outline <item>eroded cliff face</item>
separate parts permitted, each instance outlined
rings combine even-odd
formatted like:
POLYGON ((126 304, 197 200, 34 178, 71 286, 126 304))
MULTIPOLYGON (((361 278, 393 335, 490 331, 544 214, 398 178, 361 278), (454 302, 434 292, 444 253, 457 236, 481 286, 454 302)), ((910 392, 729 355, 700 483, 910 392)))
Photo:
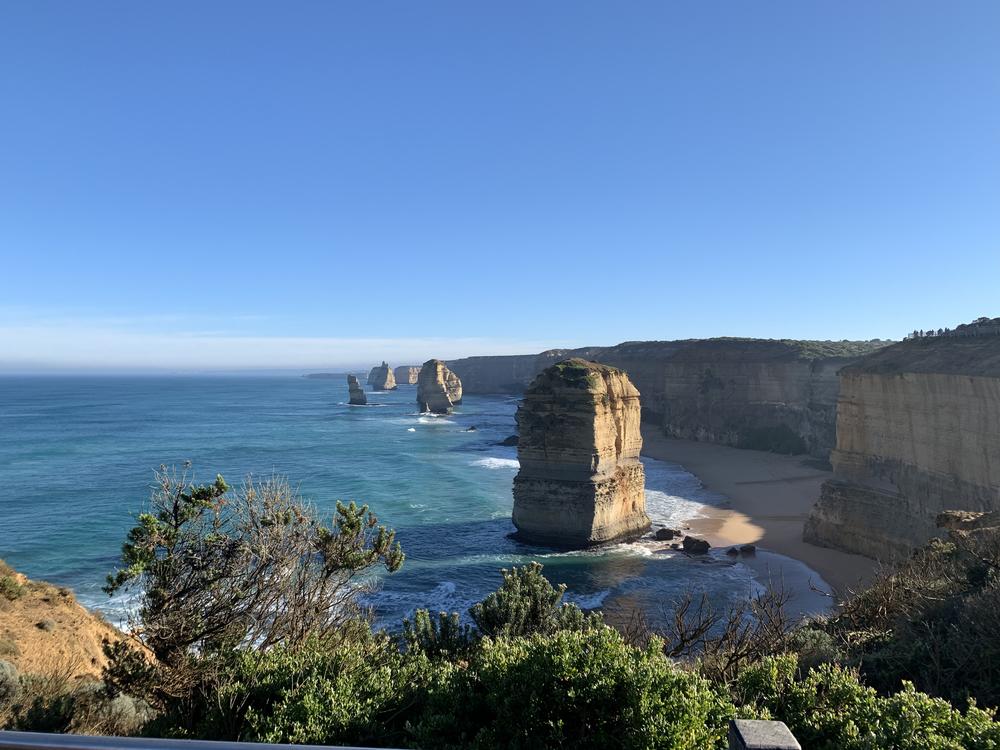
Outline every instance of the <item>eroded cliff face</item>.
POLYGON ((835 477, 826 483, 805 528, 804 540, 884 559, 905 554, 937 534, 936 516, 946 510, 1000 511, 1000 336, 989 340, 950 339, 906 341, 842 371, 837 426, 837 446, 831 456, 835 477))
POLYGON ((394 375, 396 384, 413 385, 417 384, 420 370, 420 366, 399 366, 394 369, 394 375))
POLYGON ((356 376, 348 374, 347 379, 349 391, 349 403, 352 405, 363 405, 367 404, 367 397, 356 376))
POLYGON ((448 361, 447 366, 461 378, 465 392, 471 394, 521 394, 540 372, 560 359, 566 358, 565 350, 552 350, 540 354, 520 355, 478 356, 448 361))
POLYGON ((393 390, 397 388, 395 377, 393 371, 384 360, 381 365, 373 368, 369 375, 368 382, 374 390, 381 391, 393 390))
POLYGON ((826 459, 835 443, 836 406, 839 387, 836 371, 885 344, 881 342, 812 342, 721 338, 717 339, 655 342, 629 342, 610 347, 594 347, 569 351, 555 350, 532 356, 476 357, 449 363, 462 376, 467 393, 522 391, 534 376, 557 360, 573 356, 614 366, 625 371, 642 394, 643 419, 660 424, 669 436, 789 453, 806 453, 826 459))
POLYGON ((523 541, 568 548, 579 548, 642 535, 651 525, 645 513, 644 472, 639 456, 641 448, 639 392, 622 371, 576 357, 549 367, 532 382, 517 413, 519 433, 518 454, 520 469, 514 481, 513 521, 523 541))
POLYGON ((459 378, 441 360, 431 359, 424 363, 420 371, 417 386, 417 403, 420 411, 441 414, 447 414, 451 412, 453 407, 461 403, 462 397, 462 384, 459 378))

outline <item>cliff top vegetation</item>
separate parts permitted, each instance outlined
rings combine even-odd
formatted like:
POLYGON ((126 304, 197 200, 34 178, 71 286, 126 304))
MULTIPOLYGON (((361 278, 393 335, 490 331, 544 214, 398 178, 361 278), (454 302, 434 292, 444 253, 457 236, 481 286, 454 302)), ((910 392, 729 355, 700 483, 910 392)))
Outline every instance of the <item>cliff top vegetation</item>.
POLYGON ((911 338, 873 353, 848 367, 848 371, 877 374, 900 374, 904 373, 951 374, 991 377, 1000 377, 1000 336, 952 336, 943 335, 911 338))
POLYGON ((887 346, 894 342, 881 340, 859 341, 831 341, 729 337, 718 337, 706 339, 691 339, 671 341, 636 341, 624 342, 611 347, 597 347, 564 352, 569 356, 580 356, 586 358, 615 356, 684 361, 689 359, 709 357, 727 358, 738 357, 741 361, 752 360, 769 361, 814 360, 830 358, 851 358, 864 356, 887 346))

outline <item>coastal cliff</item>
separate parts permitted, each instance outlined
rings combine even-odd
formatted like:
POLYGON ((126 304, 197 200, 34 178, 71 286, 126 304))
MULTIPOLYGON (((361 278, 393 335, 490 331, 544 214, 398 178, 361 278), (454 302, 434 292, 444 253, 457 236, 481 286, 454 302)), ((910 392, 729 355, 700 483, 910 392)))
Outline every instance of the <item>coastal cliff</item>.
POLYGON ((431 359, 424 363, 420 371, 418 379, 417 401, 420 411, 441 414, 450 413, 453 407, 461 403, 463 392, 461 380, 441 360, 431 359))
POLYGON ((394 369, 394 375, 397 385, 401 384, 408 385, 413 385, 417 384, 420 370, 420 366, 399 366, 394 369))
POLYGON ((1000 336, 973 338, 941 336, 903 341, 842 370, 837 425, 837 445, 831 456, 835 476, 822 487, 821 495, 805 527, 805 541, 880 558, 903 556, 938 533, 935 517, 946 510, 989 511, 1000 510, 1000 336))
POLYGON ((645 513, 644 470, 639 458, 641 448, 639 392, 624 373, 611 367, 575 358, 555 364, 538 375, 529 388, 517 413, 519 473, 515 476, 513 519, 520 540, 567 548, 579 548, 642 535, 651 525, 645 513))
POLYGON ((369 375, 368 382, 374 390, 381 391, 395 390, 397 386, 393 371, 384 360, 381 365, 373 368, 369 375))
POLYGON ((356 376, 348 374, 347 379, 349 391, 349 403, 352 405, 367 405, 367 397, 356 376))
POLYGON ((30 580, 0 560, 0 658, 11 662, 23 672, 40 672, 54 668, 71 677, 99 677, 107 660, 101 644, 105 640, 113 643, 122 639, 122 634, 98 615, 78 604, 71 590, 40 581, 30 580))
POLYGON ((884 346, 887 342, 827 342, 722 338, 701 340, 629 342, 610 347, 594 347, 572 350, 552 350, 536 355, 469 358, 448 363, 462 377, 467 393, 520 392, 540 372, 560 358, 577 357, 623 369, 642 394, 642 419, 659 424, 668 436, 787 453, 807 453, 825 460, 834 446, 839 369, 884 346))

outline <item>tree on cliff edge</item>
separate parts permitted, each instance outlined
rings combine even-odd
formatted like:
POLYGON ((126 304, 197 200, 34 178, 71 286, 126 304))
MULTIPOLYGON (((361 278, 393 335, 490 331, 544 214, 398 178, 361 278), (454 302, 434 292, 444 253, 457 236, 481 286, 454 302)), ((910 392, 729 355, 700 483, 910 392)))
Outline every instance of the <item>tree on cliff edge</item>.
POLYGON ((265 650, 277 644, 294 648, 308 641, 333 639, 362 614, 356 600, 361 589, 358 577, 379 565, 391 573, 401 568, 404 557, 392 531, 380 525, 367 506, 337 503, 335 518, 328 524, 292 490, 285 478, 274 477, 261 481, 249 478, 234 492, 220 475, 211 485, 193 485, 186 476, 160 467, 149 511, 139 516, 122 549, 122 567, 108 577, 107 593, 136 589, 140 600, 132 618, 133 632, 163 665, 178 665, 195 653, 202 655, 237 647, 265 650))

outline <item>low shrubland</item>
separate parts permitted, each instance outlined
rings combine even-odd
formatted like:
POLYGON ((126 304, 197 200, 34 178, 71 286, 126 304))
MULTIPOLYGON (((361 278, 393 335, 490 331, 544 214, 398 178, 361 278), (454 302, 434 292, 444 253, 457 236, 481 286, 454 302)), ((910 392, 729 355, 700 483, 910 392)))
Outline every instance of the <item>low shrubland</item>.
POLYGON ((201 487, 164 471, 149 514, 142 515, 123 547, 123 566, 109 578, 109 590, 133 586, 140 597, 129 640, 106 646, 109 662, 101 683, 22 673, 0 660, 0 721, 16 729, 276 742, 434 748, 723 748, 728 721, 735 717, 780 719, 811 749, 1000 748, 1000 726, 983 706, 996 704, 994 611, 995 567, 987 549, 938 541, 843 604, 837 616, 804 624, 787 621, 782 592, 768 592, 731 609, 715 610, 707 599, 690 596, 672 604, 663 627, 636 621, 619 631, 562 599, 566 587, 551 585, 538 564, 503 571, 499 588, 465 614, 418 611, 396 631, 375 630, 358 597, 377 568, 393 573, 404 561, 394 537, 363 506, 338 505, 335 517, 326 523, 281 480, 249 481, 234 493, 222 479, 201 487))

